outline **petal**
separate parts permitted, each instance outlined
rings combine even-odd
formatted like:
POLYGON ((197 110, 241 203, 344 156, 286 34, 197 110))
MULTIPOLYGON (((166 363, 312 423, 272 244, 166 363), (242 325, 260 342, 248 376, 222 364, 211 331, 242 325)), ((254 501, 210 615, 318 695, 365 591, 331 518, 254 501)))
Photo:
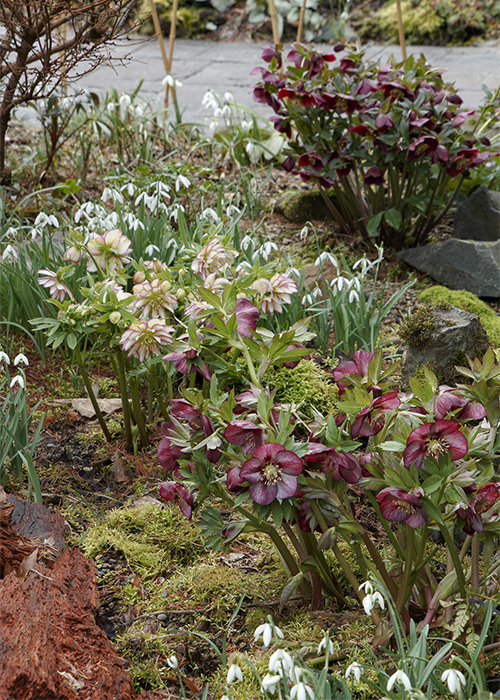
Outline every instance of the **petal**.
POLYGON ((264 484, 259 478, 259 481, 255 483, 251 483, 249 489, 249 495, 255 502, 261 505, 268 505, 275 499, 278 491, 278 486, 274 484, 270 485, 264 484))

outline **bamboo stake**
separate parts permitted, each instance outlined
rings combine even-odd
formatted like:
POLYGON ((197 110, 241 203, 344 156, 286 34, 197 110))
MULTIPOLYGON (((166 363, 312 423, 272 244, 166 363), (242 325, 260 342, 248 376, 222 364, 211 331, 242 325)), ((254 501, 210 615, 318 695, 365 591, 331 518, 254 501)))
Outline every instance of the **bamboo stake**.
MULTIPOLYGON (((151 16, 153 21, 155 31, 155 35, 158 40, 166 74, 167 76, 169 72, 168 65, 168 61, 164 43, 160 25, 159 19, 155 5, 153 0, 149 0, 151 12, 151 16)), ((166 90, 164 101, 164 106, 167 107, 167 92, 166 90)), ((168 90, 168 84, 167 87, 168 90)))
POLYGON ((298 44, 302 41, 302 37, 304 22, 304 20, 306 5, 307 0, 303 0, 300 11, 298 28, 297 33, 297 38, 296 40, 298 44))
MULTIPOLYGON (((169 38, 169 48, 168 65, 167 74, 171 74, 174 46, 176 35, 176 29, 178 6, 178 0, 173 0, 173 5, 171 15, 171 24, 169 38)), ((172 86, 166 85, 165 100, 165 106, 168 106, 169 87, 171 89, 174 101, 175 101, 175 81, 172 86)))
POLYGON ((269 12, 271 20, 273 39, 274 44, 276 45, 280 43, 279 30, 278 32, 277 16, 275 4, 274 0, 268 0, 269 6, 269 12))
POLYGON ((401 5, 400 0, 396 0, 396 6, 398 26, 399 39, 400 47, 401 45, 402 55, 403 61, 406 61, 407 57, 405 38, 403 23, 401 5))

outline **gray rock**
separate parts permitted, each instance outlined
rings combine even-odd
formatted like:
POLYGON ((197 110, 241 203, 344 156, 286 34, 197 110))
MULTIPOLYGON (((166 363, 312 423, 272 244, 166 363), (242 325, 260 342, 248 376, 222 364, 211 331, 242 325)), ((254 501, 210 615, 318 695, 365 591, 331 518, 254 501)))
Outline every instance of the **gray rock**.
POLYGON ((469 239, 481 241, 500 241, 500 192, 491 190, 483 184, 471 194, 469 198, 458 207, 453 222, 453 236, 460 239, 469 239))
MULTIPOLYGON (((319 190, 314 190, 303 192, 294 190, 290 190, 283 193, 274 203, 274 212, 282 215, 294 223, 304 224, 308 221, 319 220, 325 220, 333 218, 319 190)), ((330 198, 335 205, 333 194, 329 194, 330 198)))
POLYGON ((428 274, 435 280, 453 289, 469 291, 480 297, 500 297, 500 241, 493 242, 453 239, 430 244, 417 248, 403 250, 397 254, 400 258, 420 271, 428 274))
MULTIPOLYGON (((430 312, 434 314, 433 323, 427 332, 428 337, 416 345, 409 339, 405 348, 401 376, 401 387, 406 390, 409 385, 409 377, 415 374, 416 370, 423 365, 428 365, 436 375, 440 383, 449 384, 455 383, 457 378, 454 366, 466 364, 465 356, 472 358, 478 357, 482 358, 489 346, 488 339, 478 317, 455 307, 451 306, 447 309, 435 309, 430 312)), ((419 337, 416 332, 415 337, 419 337)))

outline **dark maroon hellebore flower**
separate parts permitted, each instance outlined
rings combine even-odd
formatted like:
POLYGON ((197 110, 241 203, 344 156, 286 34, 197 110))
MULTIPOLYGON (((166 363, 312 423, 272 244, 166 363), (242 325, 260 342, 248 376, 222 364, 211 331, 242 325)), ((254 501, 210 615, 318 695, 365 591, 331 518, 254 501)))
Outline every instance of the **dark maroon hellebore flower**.
POLYGON ((382 170, 377 166, 373 166, 367 170, 364 176, 364 182, 368 185, 384 185, 384 174, 382 170))
MULTIPOLYGON (((221 456, 221 451, 217 448, 219 447, 209 448, 207 444, 205 447, 205 454, 208 460, 213 463, 217 463, 221 456)), ((214 426, 212 421, 209 417, 204 415, 202 418, 202 425, 205 437, 206 439, 215 432, 214 426)))
POLYGON ((201 415, 199 410, 197 407, 193 406, 185 399, 172 399, 170 402, 169 411, 170 415, 180 420, 185 420, 192 424, 192 428, 201 429, 201 415))
POLYGON ((194 502, 193 495, 183 485, 176 482, 163 482, 160 486, 160 497, 166 500, 177 502, 181 511, 186 518, 191 519, 193 502, 194 502))
POLYGON ((240 471, 240 478, 249 482, 249 495, 257 503, 261 505, 267 505, 277 498, 282 499, 294 496, 297 490, 297 475, 301 473, 303 466, 302 461, 295 453, 285 449, 282 445, 275 443, 266 443, 255 450, 251 458, 244 462, 240 471))
MULTIPOLYGON (((343 393, 347 385, 341 382, 341 379, 352 374, 358 375, 362 378, 368 378, 369 364, 375 354, 362 349, 354 352, 352 360, 344 360, 340 362, 334 370, 333 375, 334 379, 338 386, 340 397, 343 393)), ((373 392, 374 397, 381 396, 381 388, 372 384, 367 390, 373 392)))
POLYGON ((389 521, 404 522, 411 528, 416 528, 426 522, 426 514, 419 497, 409 493, 402 489, 393 487, 387 487, 377 495, 380 505, 381 512, 384 518, 389 521))
POLYGON ((240 446, 244 454, 252 453, 263 444, 264 435, 263 428, 248 420, 241 420, 235 419, 229 423, 224 432, 225 439, 231 444, 240 446))
POLYGON ((334 94, 328 93, 324 93, 318 97, 317 102, 324 110, 334 110, 337 112, 344 112, 349 114, 359 109, 360 105, 356 98, 346 94, 338 93, 334 94))
POLYGON ((319 464, 319 468, 323 473, 327 473, 332 469, 332 475, 334 480, 339 481, 342 479, 351 484, 357 483, 360 479, 362 475, 362 470, 355 457, 348 453, 338 453, 335 448, 325 446, 320 443, 310 442, 307 454, 304 457, 304 461, 319 464))
POLYGON ((249 338, 253 337, 253 333, 256 329, 256 326, 260 316, 260 312, 258 308, 247 299, 239 298, 236 302, 236 311, 237 331, 240 336, 249 338))
POLYGON ((427 423, 412 431, 408 438, 406 447, 403 453, 404 466, 408 468, 414 463, 418 468, 422 467, 424 458, 430 456, 436 459, 445 452, 450 451, 454 461, 463 457, 468 452, 468 445, 466 437, 459 431, 460 425, 457 421, 449 420, 439 420, 432 423, 427 423))
POLYGON ((172 361, 174 368, 179 372, 183 374, 189 375, 197 372, 203 376, 207 381, 211 381, 211 373, 206 363, 202 360, 196 358, 196 352, 193 348, 185 352, 172 352, 162 357, 163 360, 168 361, 172 361))
POLYGON ((471 535, 475 532, 481 533, 484 528, 483 521, 480 515, 490 510, 499 498, 500 494, 500 486, 496 483, 491 482, 486 484, 479 489, 474 497, 470 499, 467 510, 461 507, 457 510, 457 516, 461 519, 465 521, 464 530, 467 534, 471 535))
POLYGON ((177 460, 186 455, 182 451, 181 447, 171 444, 169 437, 170 438, 175 429, 173 423, 169 422, 164 422, 161 427, 163 435, 165 436, 160 442, 158 448, 158 457, 160 465, 169 471, 173 471, 177 469, 179 465, 177 460))
POLYGON ((424 135, 412 142, 408 148, 407 153, 406 160, 411 161, 416 160, 423 156, 433 153, 438 147, 439 143, 436 137, 429 135, 424 135))
POLYGON ((483 405, 476 402, 472 402, 464 396, 454 393, 456 391, 453 387, 442 385, 439 388, 439 393, 434 403, 434 414, 437 419, 444 419, 448 413, 459 408, 463 409, 457 414, 457 418, 479 420, 485 417, 486 411, 483 405))
POLYGON ((397 392, 390 392, 373 400, 370 405, 361 411, 356 417, 351 428, 351 436, 355 438, 360 435, 364 437, 372 436, 381 431, 385 423, 386 414, 399 406, 401 402, 397 392))

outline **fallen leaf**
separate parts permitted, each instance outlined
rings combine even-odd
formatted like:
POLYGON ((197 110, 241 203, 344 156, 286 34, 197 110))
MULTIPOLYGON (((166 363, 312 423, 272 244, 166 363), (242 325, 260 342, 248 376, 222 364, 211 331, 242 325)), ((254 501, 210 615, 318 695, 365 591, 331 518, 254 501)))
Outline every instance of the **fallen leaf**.
POLYGON ((74 409, 69 409, 67 412, 66 416, 66 420, 69 425, 73 425, 79 418, 80 417, 76 410, 72 410, 74 409))
POLYGON ((121 483, 128 482, 128 478, 125 473, 122 466, 122 462, 119 455, 119 451, 117 449, 114 454, 112 459, 113 471, 113 476, 116 482, 121 483))
MULTIPOLYGON (((95 414, 94 408, 90 399, 72 399, 71 403, 74 410, 84 417, 89 418, 93 418, 95 414)), ((122 409, 122 404, 121 399, 97 399, 98 405, 103 414, 109 414, 122 409)))

